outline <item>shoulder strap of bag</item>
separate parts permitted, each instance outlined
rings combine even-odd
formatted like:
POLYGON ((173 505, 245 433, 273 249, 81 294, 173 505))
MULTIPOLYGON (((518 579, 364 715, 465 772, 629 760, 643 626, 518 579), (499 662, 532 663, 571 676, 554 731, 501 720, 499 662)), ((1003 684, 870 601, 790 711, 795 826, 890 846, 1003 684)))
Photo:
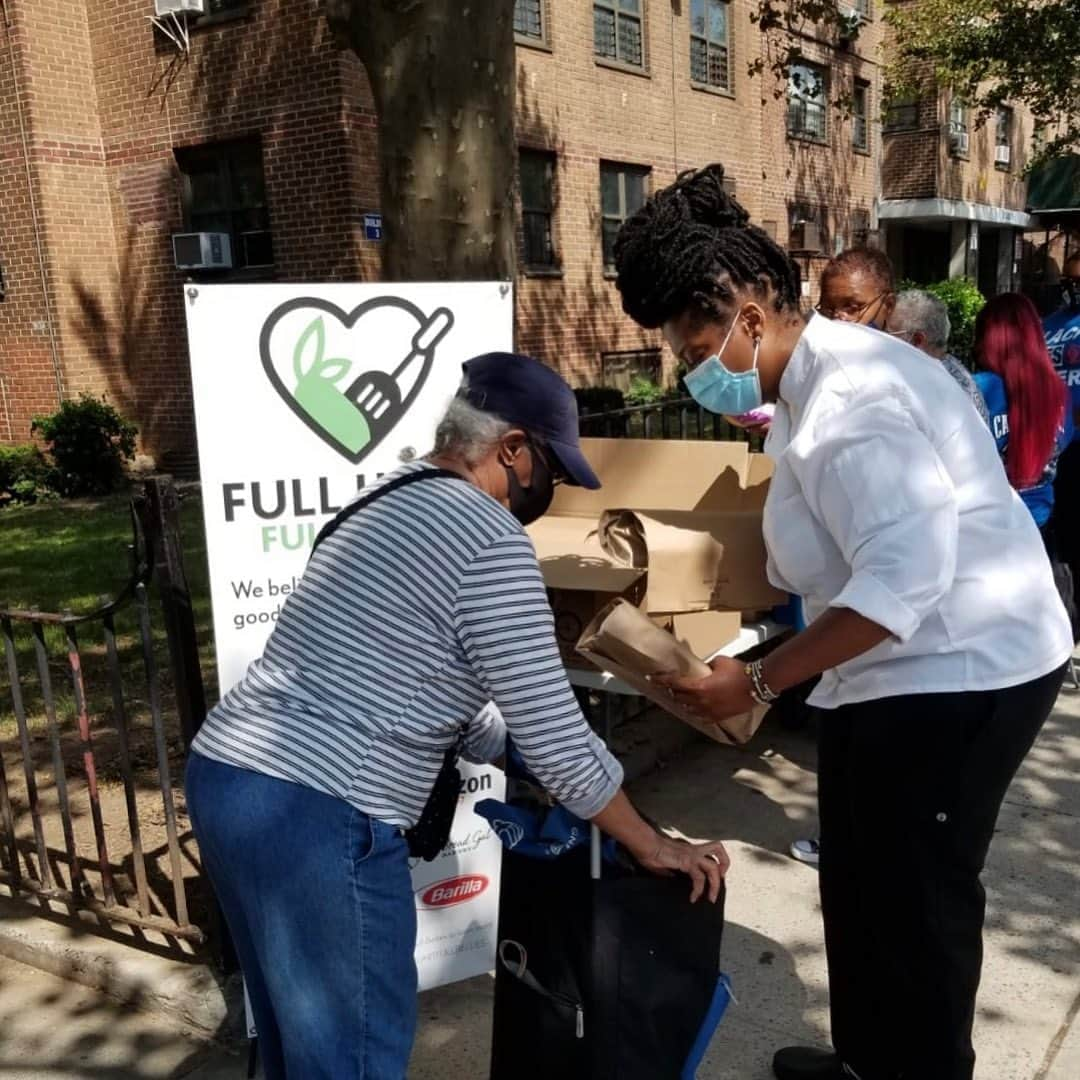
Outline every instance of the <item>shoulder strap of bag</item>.
POLYGON ((315 539, 312 549, 312 553, 342 525, 356 513, 378 499, 398 489, 420 481, 439 478, 450 478, 464 481, 465 478, 447 469, 433 468, 410 473, 400 476, 363 496, 340 512, 330 521, 325 524, 315 539))

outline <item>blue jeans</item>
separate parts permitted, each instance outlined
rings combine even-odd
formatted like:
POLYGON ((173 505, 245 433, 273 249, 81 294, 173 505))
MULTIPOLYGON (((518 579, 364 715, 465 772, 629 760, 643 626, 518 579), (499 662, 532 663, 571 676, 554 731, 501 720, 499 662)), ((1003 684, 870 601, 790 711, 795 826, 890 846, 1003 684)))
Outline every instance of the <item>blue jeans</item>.
POLYGON ((187 804, 205 870, 213 886, 240 959, 258 1032, 266 1080, 404 1080, 416 1027, 415 910, 406 843, 397 828, 371 818, 339 799, 299 785, 214 761, 192 752, 186 771, 187 804))

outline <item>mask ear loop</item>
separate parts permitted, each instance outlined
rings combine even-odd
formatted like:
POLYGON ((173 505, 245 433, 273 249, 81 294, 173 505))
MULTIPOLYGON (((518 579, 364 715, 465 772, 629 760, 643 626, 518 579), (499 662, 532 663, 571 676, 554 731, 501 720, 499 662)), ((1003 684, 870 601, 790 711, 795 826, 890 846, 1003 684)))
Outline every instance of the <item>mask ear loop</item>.
POLYGON ((754 348, 752 370, 756 371, 758 367, 758 361, 761 343, 761 337, 759 336, 754 339, 754 348))

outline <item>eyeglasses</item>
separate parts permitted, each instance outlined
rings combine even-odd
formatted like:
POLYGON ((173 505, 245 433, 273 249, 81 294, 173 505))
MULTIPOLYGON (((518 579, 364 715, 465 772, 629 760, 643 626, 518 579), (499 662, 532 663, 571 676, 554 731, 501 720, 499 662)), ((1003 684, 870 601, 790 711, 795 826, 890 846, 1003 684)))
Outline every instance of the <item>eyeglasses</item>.
POLYGON ((824 317, 831 320, 858 322, 866 312, 889 296, 890 292, 886 290, 876 296, 865 304, 860 305, 854 300, 841 307, 837 308, 828 307, 820 303, 816 306, 815 310, 824 317))
POLYGON ((569 479, 548 447, 531 438, 528 443, 544 463, 551 475, 553 486, 557 487, 566 483, 569 479))

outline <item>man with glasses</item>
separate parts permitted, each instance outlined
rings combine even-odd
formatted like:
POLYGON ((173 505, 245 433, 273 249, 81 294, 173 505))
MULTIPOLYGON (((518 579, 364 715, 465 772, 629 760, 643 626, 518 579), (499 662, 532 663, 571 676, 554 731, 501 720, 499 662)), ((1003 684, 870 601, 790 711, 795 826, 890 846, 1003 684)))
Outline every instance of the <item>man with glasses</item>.
POLYGON ((822 274, 820 300, 816 310, 826 318, 859 323, 878 329, 885 329, 896 302, 894 273, 890 260, 884 252, 869 248, 850 248, 830 259, 822 274))
MULTIPOLYGON (((890 260, 885 253, 876 249, 858 247, 848 249, 830 259, 822 273, 820 300, 815 310, 825 318, 857 323, 884 330, 891 318, 896 303, 895 277, 890 260)), ((816 678, 786 693, 782 706, 790 724, 796 724, 808 708, 806 699, 817 683, 816 678)), ((795 839, 790 848, 792 858, 815 867, 819 864, 820 846, 817 837, 795 839)))

